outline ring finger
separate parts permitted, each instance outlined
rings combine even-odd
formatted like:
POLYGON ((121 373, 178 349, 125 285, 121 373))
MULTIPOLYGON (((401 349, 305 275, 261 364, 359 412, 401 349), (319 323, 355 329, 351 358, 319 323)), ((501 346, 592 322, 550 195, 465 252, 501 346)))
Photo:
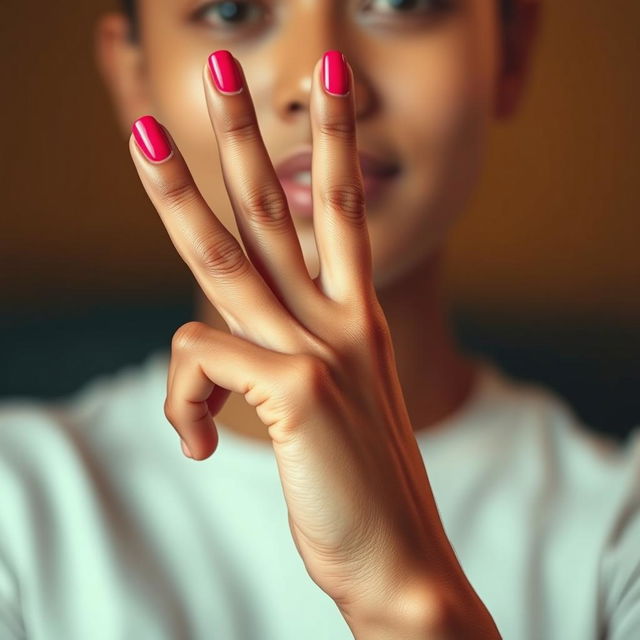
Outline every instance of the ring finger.
POLYGON ((160 216, 177 250, 196 278, 206 296, 219 311, 233 332, 263 346, 285 352, 296 352, 309 342, 303 329, 283 306, 245 255, 240 244, 213 213, 200 193, 180 152, 168 131, 151 116, 146 116, 134 122, 134 133, 130 138, 129 148, 143 185, 160 216), (161 160, 155 161, 151 158, 157 150, 163 150, 161 160))

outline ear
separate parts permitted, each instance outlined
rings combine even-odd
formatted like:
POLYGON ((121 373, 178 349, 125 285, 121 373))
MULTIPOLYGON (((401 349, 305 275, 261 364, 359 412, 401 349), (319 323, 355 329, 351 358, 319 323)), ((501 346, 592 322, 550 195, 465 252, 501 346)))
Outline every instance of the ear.
POLYGON ((149 100, 141 46, 129 40, 130 22, 123 13, 111 12, 100 16, 95 29, 95 59, 97 67, 110 94, 119 123, 124 133, 129 135, 133 121, 142 115, 151 112, 151 104, 149 100))
POLYGON ((502 46, 502 67, 497 80, 495 107, 495 118, 508 118, 516 112, 529 75, 531 57, 534 45, 538 35, 542 0, 514 0, 514 11, 503 29, 502 46))

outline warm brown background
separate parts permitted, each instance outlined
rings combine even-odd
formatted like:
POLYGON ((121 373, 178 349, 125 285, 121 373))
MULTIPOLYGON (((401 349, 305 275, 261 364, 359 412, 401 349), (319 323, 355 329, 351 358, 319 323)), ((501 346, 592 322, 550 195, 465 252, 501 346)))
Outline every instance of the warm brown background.
MULTIPOLYGON (((548 0, 534 75, 524 110, 514 123, 497 127, 485 177, 471 210, 453 236, 450 265, 450 292, 456 304, 485 313, 535 313, 541 316, 594 318, 631 325, 640 319, 640 253, 638 120, 640 93, 638 89, 640 4, 635 0, 548 0)), ((3 129, 0 173, 5 201, 0 244, 0 298, 5 311, 101 301, 183 296, 192 287, 192 276, 180 260, 141 187, 93 62, 93 29, 96 16, 116 2, 75 0, 64 2, 4 2, 0 33, 0 80, 3 129)))

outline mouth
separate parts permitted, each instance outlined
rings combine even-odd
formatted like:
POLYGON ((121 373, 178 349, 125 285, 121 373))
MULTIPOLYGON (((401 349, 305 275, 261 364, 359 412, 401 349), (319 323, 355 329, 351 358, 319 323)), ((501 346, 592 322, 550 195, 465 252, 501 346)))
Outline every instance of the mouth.
MULTIPOLYGON (((311 162, 312 158, 310 149, 306 147, 301 151, 290 156, 276 166, 276 171, 288 201, 292 214, 307 218, 313 216, 311 162)), ((390 185, 399 172, 399 166, 395 163, 383 160, 372 154, 360 150, 359 155, 365 193, 365 198, 367 205, 375 203, 390 185)))
MULTIPOLYGON (((292 213, 304 217, 309 218, 313 216, 312 188, 311 187, 311 174, 309 170, 304 172, 298 172, 292 176, 281 179, 281 184, 285 193, 290 208, 292 213)), ((365 200, 368 205, 376 202, 393 180, 394 175, 384 176, 378 176, 363 173, 363 181, 365 192, 365 200)))

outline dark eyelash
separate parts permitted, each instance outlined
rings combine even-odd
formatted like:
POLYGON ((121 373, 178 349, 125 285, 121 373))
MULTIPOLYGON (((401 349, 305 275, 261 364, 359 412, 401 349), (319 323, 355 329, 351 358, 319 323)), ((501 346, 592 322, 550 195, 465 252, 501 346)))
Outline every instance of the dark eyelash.
MULTIPOLYGON (((249 10, 252 6, 259 7, 264 11, 264 6, 250 0, 247 3, 240 0, 219 0, 216 2, 208 2, 195 11, 193 18, 199 20, 203 19, 208 11, 217 8, 234 5, 245 8, 249 10)), ((455 0, 430 0, 427 7, 417 7, 426 9, 426 12, 440 13, 444 13, 453 9, 455 4, 455 0)), ((240 26, 246 21, 242 20, 236 22, 223 20, 226 26, 233 27, 237 25, 240 26)), ((410 10, 405 13, 407 17, 411 15, 420 15, 420 12, 410 11, 416 7, 409 7, 410 10)), ((402 16, 404 11, 391 11, 388 15, 394 14, 398 16, 402 16)), ((370 9, 375 0, 369 0, 368 4, 362 8, 370 9)))
MULTIPOLYGON (((210 2, 205 4, 196 11, 194 15, 195 19, 203 18, 208 11, 212 9, 229 5, 236 5, 244 8, 248 8, 252 5, 259 5, 255 2, 243 2, 239 0, 223 0, 216 2, 210 2)), ((232 21, 226 23, 232 25, 237 24, 232 21)))
MULTIPOLYGON (((435 11, 435 12, 448 10, 452 9, 454 4, 453 0, 430 0, 426 7, 418 7, 423 9, 435 11)), ((367 7, 369 7, 373 4, 373 0, 369 0, 367 7)), ((392 12, 390 13, 397 13, 400 15, 402 11, 392 12)), ((416 8, 417 7, 409 7, 409 10, 416 8)), ((411 13, 408 10, 407 13, 411 13)))

